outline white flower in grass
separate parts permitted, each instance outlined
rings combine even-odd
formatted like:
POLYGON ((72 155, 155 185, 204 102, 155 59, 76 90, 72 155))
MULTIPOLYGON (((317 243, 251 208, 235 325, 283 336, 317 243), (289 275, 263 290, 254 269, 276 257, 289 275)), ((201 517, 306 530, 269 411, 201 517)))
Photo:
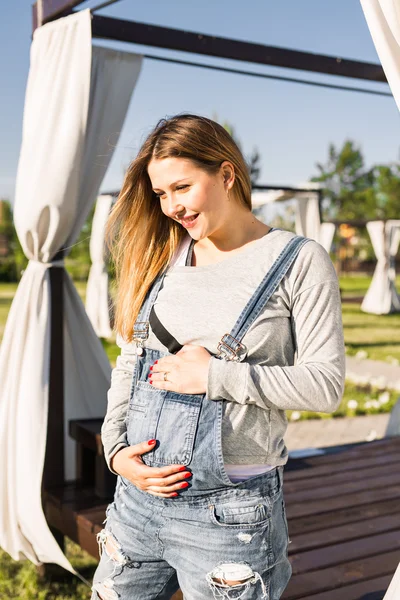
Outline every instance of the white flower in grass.
POLYGON ((385 377, 384 376, 380 376, 378 377, 374 377, 370 378, 370 383, 372 386, 377 388, 383 390, 387 387, 387 381, 385 377))
POLYGON ((347 402, 347 406, 350 410, 354 410, 358 407, 358 403, 357 400, 353 399, 352 399, 347 402))
POLYGON ((290 420, 293 421, 298 421, 301 417, 301 415, 299 411, 293 411, 290 417, 290 420))
POLYGON ((376 430, 372 430, 374 429, 370 430, 365 439, 366 441, 371 442, 369 441, 373 441, 378 438, 376 430))
POLYGON ((372 408, 372 404, 370 399, 368 400, 364 403, 364 408, 367 409, 372 408))
POLYGON ((358 359, 366 359, 368 357, 368 353, 364 350, 361 350, 357 352, 355 356, 358 359))
POLYGON ((398 359, 394 357, 389 355, 390 356, 386 356, 386 361, 390 364, 394 366, 399 366, 400 362, 398 359))
POLYGON ((387 391, 384 392, 378 396, 378 399, 379 405, 384 405, 388 403, 390 399, 390 393, 387 391))
POLYGON ((380 407, 380 404, 378 400, 371 400, 371 408, 375 408, 376 409, 380 407))

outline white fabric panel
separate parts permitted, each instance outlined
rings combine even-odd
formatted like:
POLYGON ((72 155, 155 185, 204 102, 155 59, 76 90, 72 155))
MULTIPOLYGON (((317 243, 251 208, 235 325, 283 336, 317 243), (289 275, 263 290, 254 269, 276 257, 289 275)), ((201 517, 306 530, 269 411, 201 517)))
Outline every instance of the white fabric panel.
POLYGON ((368 26, 376 49, 387 79, 398 107, 400 110, 400 4, 399 0, 360 0, 368 26))
POLYGON ((329 253, 331 249, 336 227, 334 223, 325 222, 320 225, 319 238, 319 242, 328 253, 329 253))
MULTIPOLYGON (((21 281, 11 307, 0 352, 0 461, 0 545, 15 559, 26 557, 34 563, 53 562, 74 571, 48 529, 41 505, 41 487, 47 426, 49 363, 49 269, 52 259, 62 247, 74 242, 94 200, 109 161, 110 139, 115 131, 115 120, 110 110, 118 103, 119 82, 116 53, 94 49, 92 70, 91 19, 88 9, 36 29, 31 50, 31 63, 26 94, 22 142, 17 178, 14 212, 15 224, 20 241, 30 261, 21 281), (108 82, 99 81, 107 72, 108 82)), ((68 419, 102 417, 105 412, 111 369, 107 358, 85 312, 84 307, 69 277, 65 273, 65 399, 65 403, 66 479, 74 476, 73 443, 67 438, 68 419)))
POLYGON ((391 411, 389 421, 385 433, 385 437, 400 436, 400 397, 394 406, 391 411))
POLYGON ((297 197, 295 230, 297 234, 313 239, 319 242, 320 228, 320 216, 318 196, 314 194, 307 197, 297 197))
POLYGON ((107 338, 112 335, 112 330, 110 326, 110 311, 109 309, 111 300, 108 287, 108 274, 106 260, 105 233, 105 229, 108 217, 113 200, 112 195, 100 195, 97 200, 96 207, 93 219, 90 243, 90 255, 92 263, 88 279, 86 291, 86 311, 96 333, 100 337, 107 338))
POLYGON ((386 221, 386 226, 383 221, 375 221, 367 223, 367 227, 377 259, 377 264, 373 276, 371 284, 365 296, 361 306, 361 310, 368 313, 377 314, 387 314, 400 311, 400 298, 395 287, 395 277, 394 260, 397 252, 400 239, 400 221, 396 220, 386 221))
POLYGON ((400 563, 392 580, 388 589, 383 599, 384 600, 398 600, 400 597, 400 563))
POLYGON ((22 144, 18 169, 14 210, 15 225, 23 248, 30 262, 22 278, 10 310, 0 351, 0 419, 1 425, 0 454, 0 545, 15 559, 26 557, 35 563, 53 561, 72 571, 71 567, 49 530, 41 506, 41 486, 47 426, 49 354, 49 262, 65 241, 73 225, 74 206, 63 201, 75 198, 78 193, 80 173, 76 165, 81 164, 88 109, 91 60, 91 32, 90 13, 86 11, 35 30, 31 51, 31 64, 26 93, 22 144))
MULTIPOLYGON (((374 44, 396 103, 400 111, 400 0, 360 0, 374 44)), ((394 295, 394 310, 398 311, 400 302, 393 283, 393 270, 389 266, 390 273, 386 282, 386 295, 382 300, 382 305, 385 309, 393 303, 390 295, 394 295), (389 294, 387 292, 389 286, 389 294)), ((383 600, 397 600, 400 596, 400 564, 385 596, 383 600)), ((376 312, 368 309, 374 306, 371 290, 373 281, 367 293, 371 295, 366 303, 367 295, 361 308, 367 312, 376 312)), ((395 241, 390 249, 392 256, 395 255, 394 249, 395 241)), ((374 277, 379 265, 379 260, 374 277)))

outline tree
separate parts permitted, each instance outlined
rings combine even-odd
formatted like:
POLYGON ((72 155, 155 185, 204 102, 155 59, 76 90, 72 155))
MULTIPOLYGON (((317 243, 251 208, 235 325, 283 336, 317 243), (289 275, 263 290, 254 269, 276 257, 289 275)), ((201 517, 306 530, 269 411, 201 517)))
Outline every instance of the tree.
POLYGON ((18 281, 24 268, 26 267, 28 261, 24 254, 14 226, 11 205, 7 200, 0 200, 0 281, 13 282, 18 281))
POLYGON ((328 150, 328 159, 325 164, 317 163, 319 174, 311 180, 324 183, 323 193, 322 214, 324 220, 335 219, 370 219, 375 218, 376 205, 371 189, 373 182, 373 173, 365 168, 364 158, 360 149, 350 140, 346 140, 339 151, 331 143, 328 150))
POLYGON ((392 165, 376 165, 371 170, 372 185, 368 192, 371 197, 370 202, 375 204, 375 219, 398 219, 400 212, 400 166, 396 164, 392 165))

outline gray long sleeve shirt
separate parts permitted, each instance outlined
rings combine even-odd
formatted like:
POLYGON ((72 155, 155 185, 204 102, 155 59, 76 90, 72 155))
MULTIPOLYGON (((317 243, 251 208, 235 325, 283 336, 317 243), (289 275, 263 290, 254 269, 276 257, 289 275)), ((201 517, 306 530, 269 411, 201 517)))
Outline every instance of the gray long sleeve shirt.
MULTIPOLYGON (((225 464, 256 464, 281 465, 287 461, 287 452, 283 439, 287 425, 285 409, 331 412, 336 409, 342 398, 345 372, 345 357, 339 288, 336 274, 328 254, 317 242, 309 241, 300 251, 294 263, 263 310, 250 328, 243 341, 249 350, 246 361, 239 364, 211 357, 209 365, 206 400, 225 400, 225 406, 222 435, 222 445, 225 464)), ((198 267, 174 266, 169 269, 155 303, 155 310, 159 319, 180 344, 193 344, 205 347, 209 352, 216 353, 218 343, 224 334, 230 332, 240 313, 283 248, 295 234, 277 228, 242 250, 217 263, 198 267)), ((112 377, 108 398, 108 408, 102 429, 102 439, 108 464, 115 453, 127 444, 125 419, 127 413, 132 375, 136 357, 135 346, 118 337, 117 342, 121 349, 112 377)), ((165 348, 151 331, 145 346, 167 352, 165 348)))

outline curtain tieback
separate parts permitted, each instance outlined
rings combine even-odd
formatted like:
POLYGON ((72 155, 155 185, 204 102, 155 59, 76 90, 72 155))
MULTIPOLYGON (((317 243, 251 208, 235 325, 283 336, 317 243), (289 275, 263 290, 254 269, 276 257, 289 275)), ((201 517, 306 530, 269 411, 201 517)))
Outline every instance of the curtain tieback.
POLYGON ((58 267, 65 268, 65 261, 62 259, 46 262, 34 259, 30 259, 30 262, 39 265, 41 265, 46 268, 54 267, 58 267))

